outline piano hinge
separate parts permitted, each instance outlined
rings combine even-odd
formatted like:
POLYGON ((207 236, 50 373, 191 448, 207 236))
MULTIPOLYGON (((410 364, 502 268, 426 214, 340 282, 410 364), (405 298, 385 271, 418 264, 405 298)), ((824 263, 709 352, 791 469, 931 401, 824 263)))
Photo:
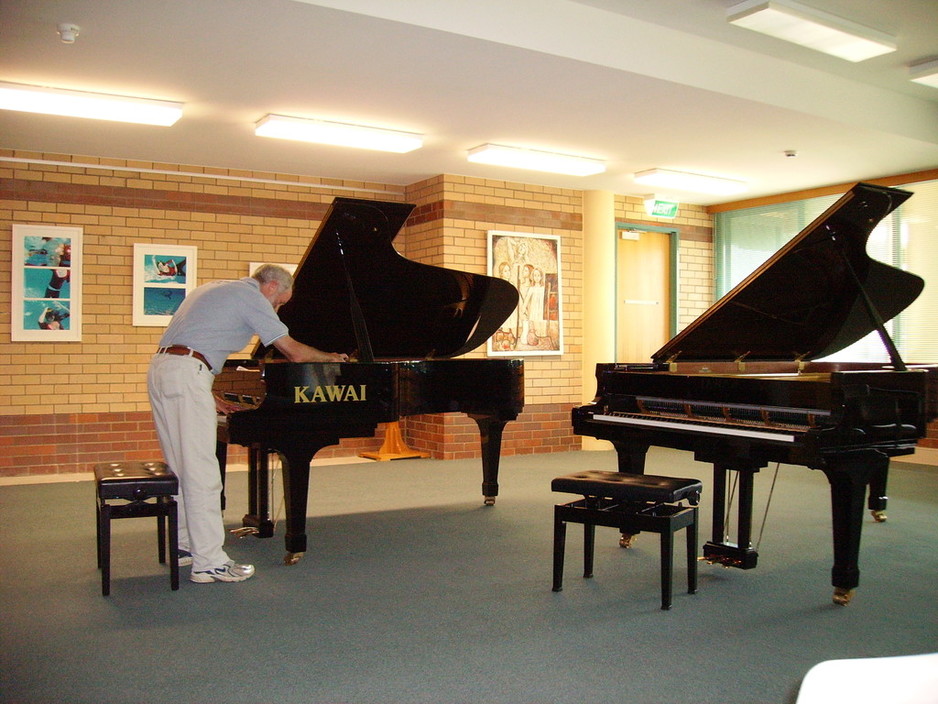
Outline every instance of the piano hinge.
POLYGON ((682 352, 679 350, 666 360, 665 363, 668 367, 669 372, 674 373, 677 371, 677 358, 682 352))
POLYGON ((747 352, 737 357, 734 361, 735 366, 736 364, 738 372, 744 372, 746 367, 745 361, 746 357, 752 352, 747 352))
POLYGON ((793 361, 796 365, 798 373, 802 373, 806 367, 805 357, 810 353, 806 352, 796 356, 793 361))

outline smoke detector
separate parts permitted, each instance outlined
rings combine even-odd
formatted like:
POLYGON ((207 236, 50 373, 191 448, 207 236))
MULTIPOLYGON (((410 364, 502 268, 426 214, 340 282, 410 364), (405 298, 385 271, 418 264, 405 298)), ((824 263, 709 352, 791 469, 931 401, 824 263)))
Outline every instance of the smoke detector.
POLYGON ((77 25, 69 23, 62 23, 58 25, 57 30, 62 42, 68 44, 74 43, 78 36, 80 28, 77 25))

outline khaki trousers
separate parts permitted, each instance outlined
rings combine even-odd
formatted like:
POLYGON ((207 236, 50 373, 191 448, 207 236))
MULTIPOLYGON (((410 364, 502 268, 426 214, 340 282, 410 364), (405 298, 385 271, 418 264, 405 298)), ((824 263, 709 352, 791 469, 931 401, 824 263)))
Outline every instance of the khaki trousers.
POLYGON ((219 467, 215 453, 217 429, 217 420, 212 388, 214 377, 205 365, 194 357, 157 354, 151 360, 147 379, 150 402, 162 452, 168 465, 179 477, 180 493, 176 497, 178 504, 178 549, 191 552, 193 557, 192 571, 205 570, 221 566, 230 559, 223 549, 225 534, 220 502, 222 485, 219 467))

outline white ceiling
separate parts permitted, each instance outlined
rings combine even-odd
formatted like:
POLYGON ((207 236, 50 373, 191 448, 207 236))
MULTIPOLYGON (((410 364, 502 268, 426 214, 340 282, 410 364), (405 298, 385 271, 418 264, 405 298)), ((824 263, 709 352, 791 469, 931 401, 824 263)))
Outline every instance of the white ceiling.
MULTIPOLYGON (((0 0, 0 80, 182 101, 186 111, 175 127, 159 128, 0 111, 0 148, 110 157, 406 185, 442 173, 637 195, 650 191, 632 181, 632 172, 657 167, 720 175, 749 182, 751 189, 733 200, 938 167, 938 90, 908 82, 907 65, 938 56, 938 0, 806 0, 802 2, 897 36, 899 51, 854 64, 728 25, 724 14, 731 0, 0 0), (404 156, 255 138, 252 124, 269 112, 383 126, 426 134, 424 148, 404 156), (590 177, 567 177, 467 163, 465 151, 486 142, 587 155, 608 161, 608 173, 590 177), (55 29, 62 21, 80 26, 76 43, 62 44, 55 29)), ((660 193, 687 203, 710 204, 731 199, 677 192, 660 193)))

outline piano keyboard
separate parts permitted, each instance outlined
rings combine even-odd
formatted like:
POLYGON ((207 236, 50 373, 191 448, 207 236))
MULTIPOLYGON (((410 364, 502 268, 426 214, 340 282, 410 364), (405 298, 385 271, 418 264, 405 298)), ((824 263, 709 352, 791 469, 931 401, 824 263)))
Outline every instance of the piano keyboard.
POLYGON ((612 414, 593 414, 593 420, 623 425, 669 429, 704 434, 728 435, 781 442, 795 442, 800 435, 795 433, 765 429, 757 430, 741 427, 698 421, 654 418, 624 413, 614 413, 612 414))

